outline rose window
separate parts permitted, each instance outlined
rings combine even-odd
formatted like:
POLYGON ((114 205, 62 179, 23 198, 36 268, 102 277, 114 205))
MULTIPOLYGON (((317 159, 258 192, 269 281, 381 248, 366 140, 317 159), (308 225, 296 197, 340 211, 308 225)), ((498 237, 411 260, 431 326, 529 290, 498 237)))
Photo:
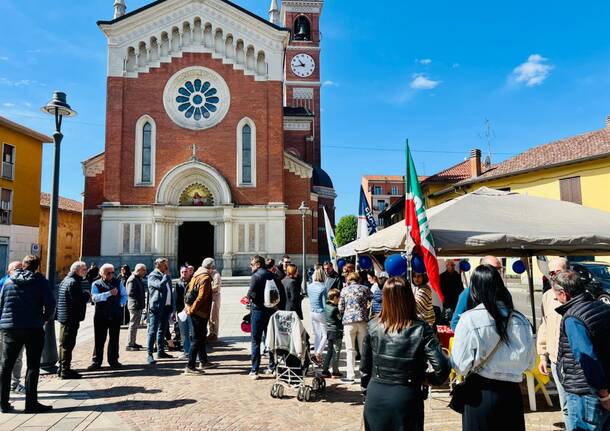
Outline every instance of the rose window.
POLYGON ((211 114, 217 111, 217 105, 220 100, 216 95, 218 91, 208 81, 202 82, 199 78, 192 81, 187 81, 183 86, 178 89, 179 94, 175 101, 179 103, 178 110, 184 113, 185 118, 193 118, 198 122, 202 117, 208 119, 211 114))

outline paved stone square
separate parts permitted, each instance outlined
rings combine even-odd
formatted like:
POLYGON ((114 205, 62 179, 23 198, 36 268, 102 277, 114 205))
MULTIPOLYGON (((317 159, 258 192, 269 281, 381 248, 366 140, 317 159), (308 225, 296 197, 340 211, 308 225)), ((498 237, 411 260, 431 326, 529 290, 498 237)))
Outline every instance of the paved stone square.
MULTIPOLYGON (((297 402, 294 391, 289 391, 283 400, 275 400, 268 395, 274 378, 266 377, 254 382, 247 377, 249 362, 249 338, 240 331, 241 318, 246 312, 239 303, 239 298, 245 293, 246 287, 228 287, 223 290, 221 340, 213 345, 211 359, 221 365, 202 376, 183 376, 185 362, 177 359, 160 360, 156 366, 146 366, 146 352, 128 352, 124 351, 126 330, 121 331, 121 361, 125 367, 115 372, 103 367, 99 372, 85 372, 86 379, 72 381, 59 380, 54 376, 41 376, 40 396, 41 402, 53 404, 55 410, 51 414, 27 415, 21 413, 0 415, 0 430, 165 430, 170 429, 193 430, 269 430, 273 429, 306 430, 359 430, 361 426, 362 400, 358 386, 343 386, 331 380, 323 398, 315 402, 305 403, 297 402)), ((433 391, 432 398, 426 402, 426 430, 460 430, 460 416, 447 408, 448 394, 446 390, 433 391)), ((91 306, 87 318, 82 324, 75 353, 74 368, 81 370, 88 366, 93 347, 92 310, 91 306)), ((526 414, 527 430, 556 430, 561 416, 556 410, 526 414)), ((23 397, 13 397, 16 409, 23 409, 23 397)), ((138 343, 145 345, 145 328, 138 332, 138 343)), ((538 397, 538 406, 544 408, 543 399, 538 397)))

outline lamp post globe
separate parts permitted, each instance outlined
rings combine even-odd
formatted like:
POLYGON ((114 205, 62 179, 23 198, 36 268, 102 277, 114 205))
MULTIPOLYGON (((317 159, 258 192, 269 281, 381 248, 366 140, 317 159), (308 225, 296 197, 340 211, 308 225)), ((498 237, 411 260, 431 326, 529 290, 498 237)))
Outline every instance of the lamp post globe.
POLYGON ((303 293, 306 293, 307 274, 306 261, 306 256, 305 233, 305 218, 309 210, 305 202, 303 201, 298 209, 299 213, 301 214, 302 220, 302 273, 301 278, 302 276, 302 282, 301 289, 303 293))
MULTIPOLYGON (((56 279, 57 228, 58 222, 57 218, 59 195, 60 154, 62 137, 61 128, 63 117, 72 117, 77 114, 67 102, 65 92, 55 91, 51 100, 41 108, 42 111, 54 117, 55 123, 55 131, 53 135, 54 149, 51 201, 49 215, 49 230, 46 269, 46 275, 55 297, 57 298, 56 279)), ((58 358, 54 321, 51 320, 44 325, 45 339, 40 368, 45 371, 51 373, 55 373, 57 368, 56 365, 58 358)))

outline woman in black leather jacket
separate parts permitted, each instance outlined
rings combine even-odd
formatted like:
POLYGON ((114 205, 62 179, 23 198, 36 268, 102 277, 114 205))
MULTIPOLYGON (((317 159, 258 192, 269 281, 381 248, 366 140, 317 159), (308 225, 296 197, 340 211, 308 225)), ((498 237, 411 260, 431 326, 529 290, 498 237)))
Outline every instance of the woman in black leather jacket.
POLYGON ((450 371, 450 363, 443 353, 431 327, 423 321, 417 318, 415 300, 411 289, 402 277, 392 277, 385 283, 383 291, 383 307, 379 316, 369 322, 367 335, 365 339, 360 369, 362 374, 361 384, 366 397, 364 412, 365 430, 394 431, 420 431, 424 429, 424 400, 427 393, 422 387, 426 384, 440 385, 446 381, 450 371), (432 366, 433 372, 427 373, 428 363, 432 366))

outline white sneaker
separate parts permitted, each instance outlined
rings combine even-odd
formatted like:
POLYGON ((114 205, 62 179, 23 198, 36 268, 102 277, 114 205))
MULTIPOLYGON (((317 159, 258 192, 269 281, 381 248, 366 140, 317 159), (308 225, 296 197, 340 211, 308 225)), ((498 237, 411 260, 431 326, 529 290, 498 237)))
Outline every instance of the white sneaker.
POLYGON ((274 376, 275 374, 275 370, 268 368, 267 368, 264 373, 266 375, 270 376, 274 376))
POLYGON ((249 374, 249 377, 253 380, 258 380, 259 378, 258 373, 257 373, 253 371, 252 370, 249 374))

